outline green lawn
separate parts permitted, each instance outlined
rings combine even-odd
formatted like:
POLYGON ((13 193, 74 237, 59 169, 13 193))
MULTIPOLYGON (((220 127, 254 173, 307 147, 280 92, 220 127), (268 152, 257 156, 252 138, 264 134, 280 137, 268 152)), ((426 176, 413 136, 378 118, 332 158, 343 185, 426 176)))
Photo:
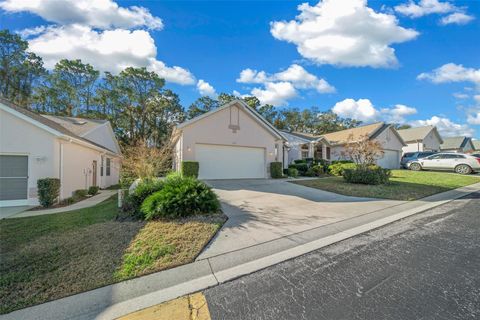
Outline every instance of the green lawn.
POLYGON ((405 170, 393 170, 389 185, 364 185, 347 183, 342 177, 336 177, 330 176, 313 180, 299 181, 292 182, 302 185, 344 195, 397 200, 415 200, 441 192, 480 182, 480 176, 470 176, 441 172, 429 172, 423 171, 417 172, 405 170))
POLYGON ((64 213, 24 218, 0 220, 0 313, 6 313, 21 308, 59 298, 149 273, 192 262, 225 221, 225 217, 221 214, 198 216, 180 220, 156 221, 148 222, 117 218, 116 198, 113 197, 98 205, 90 208, 64 213))

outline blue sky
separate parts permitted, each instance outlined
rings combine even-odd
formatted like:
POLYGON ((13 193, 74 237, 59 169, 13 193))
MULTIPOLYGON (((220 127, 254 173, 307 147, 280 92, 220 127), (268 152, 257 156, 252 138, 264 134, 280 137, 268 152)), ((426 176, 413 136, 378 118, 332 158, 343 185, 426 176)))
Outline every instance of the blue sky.
POLYGON ((395 1, 332 0, 312 1, 299 7, 304 1, 125 1, 102 0, 97 2, 65 0, 60 6, 58 1, 48 0, 27 2, 8 0, 0 0, 0 26, 20 33, 30 42, 31 49, 43 57, 48 68, 61 58, 81 58, 100 69, 116 72, 126 65, 146 66, 165 77, 167 86, 179 94, 183 105, 187 106, 203 93, 211 95, 222 92, 244 95, 256 94, 263 102, 281 106, 305 108, 317 106, 324 110, 332 109, 343 116, 353 117, 368 122, 381 120, 409 123, 414 125, 435 124, 446 135, 466 134, 480 137, 480 2, 435 0, 395 1))

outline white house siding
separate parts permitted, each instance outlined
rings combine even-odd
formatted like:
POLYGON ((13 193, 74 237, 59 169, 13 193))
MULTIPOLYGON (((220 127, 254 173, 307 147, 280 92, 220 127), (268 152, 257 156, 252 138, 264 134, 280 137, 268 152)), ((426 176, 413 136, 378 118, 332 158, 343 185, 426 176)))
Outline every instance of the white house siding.
POLYGON ((424 141, 412 142, 407 142, 407 146, 403 147, 402 151, 404 152, 402 153, 410 152, 433 151, 439 151, 440 149, 441 142, 439 138, 434 132, 433 130, 422 140, 424 141))
MULTIPOLYGON (((264 148, 265 152, 265 178, 269 177, 269 162, 282 161, 283 155, 282 140, 278 140, 266 129, 241 108, 234 105, 230 107, 214 113, 182 128, 182 137, 177 143, 177 148, 181 148, 182 160, 187 161, 189 160, 194 161, 196 152, 195 148, 196 144, 209 144, 227 146, 252 147, 264 148), (235 132, 228 126, 231 124, 237 124, 237 116, 240 129, 235 132), (277 144, 277 151, 274 149, 277 144)), ((217 160, 222 162, 222 159, 217 160)))
POLYGON ((87 139, 103 146, 110 150, 114 151, 120 154, 121 152, 115 140, 114 134, 112 129, 109 123, 105 123, 105 124, 98 127, 82 136, 87 139))
MULTIPOLYGON (((55 137, 46 131, 35 126, 5 111, 0 110, 0 154, 13 155, 28 155, 28 200, 26 204, 33 205, 38 204, 37 193, 37 180, 41 178, 50 177, 59 177, 58 164, 58 157, 55 156, 58 150, 55 141, 55 137)), ((3 204, 1 205, 9 205, 7 203, 3 204)))

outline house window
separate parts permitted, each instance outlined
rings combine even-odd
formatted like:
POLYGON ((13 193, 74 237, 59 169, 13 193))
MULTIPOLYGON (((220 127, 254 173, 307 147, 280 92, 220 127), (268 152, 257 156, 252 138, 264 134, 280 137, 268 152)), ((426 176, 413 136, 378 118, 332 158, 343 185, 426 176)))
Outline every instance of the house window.
POLYGON ((330 147, 326 147, 326 154, 327 160, 330 160, 331 152, 330 147))
POLYGON ((100 176, 103 176, 104 174, 104 158, 105 157, 101 156, 100 171, 100 176))
POLYGON ((309 148, 307 144, 305 144, 301 146, 301 158, 304 159, 308 158, 309 156, 309 148))
POLYGON ((111 160, 110 158, 106 158, 106 176, 110 176, 111 166, 111 160))

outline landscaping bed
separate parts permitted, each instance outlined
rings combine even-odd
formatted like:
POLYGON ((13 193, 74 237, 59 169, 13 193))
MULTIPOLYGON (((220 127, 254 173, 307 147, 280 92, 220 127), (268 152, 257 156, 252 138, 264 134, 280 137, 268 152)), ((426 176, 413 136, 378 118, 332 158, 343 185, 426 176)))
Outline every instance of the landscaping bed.
POLYGON ((313 180, 295 181, 291 183, 296 183, 301 185, 350 196, 410 201, 420 199, 438 193, 480 182, 480 177, 454 174, 445 172, 427 172, 425 171, 417 172, 405 170, 392 170, 392 175, 389 183, 378 185, 351 184, 345 181, 343 177, 331 176, 313 180))
POLYGON ((194 215, 186 218, 143 221, 125 217, 119 219, 116 196, 95 206, 65 213, 14 219, 5 219, 0 221, 0 314, 89 290, 124 280, 173 267, 193 261, 226 220, 223 214, 194 215))

